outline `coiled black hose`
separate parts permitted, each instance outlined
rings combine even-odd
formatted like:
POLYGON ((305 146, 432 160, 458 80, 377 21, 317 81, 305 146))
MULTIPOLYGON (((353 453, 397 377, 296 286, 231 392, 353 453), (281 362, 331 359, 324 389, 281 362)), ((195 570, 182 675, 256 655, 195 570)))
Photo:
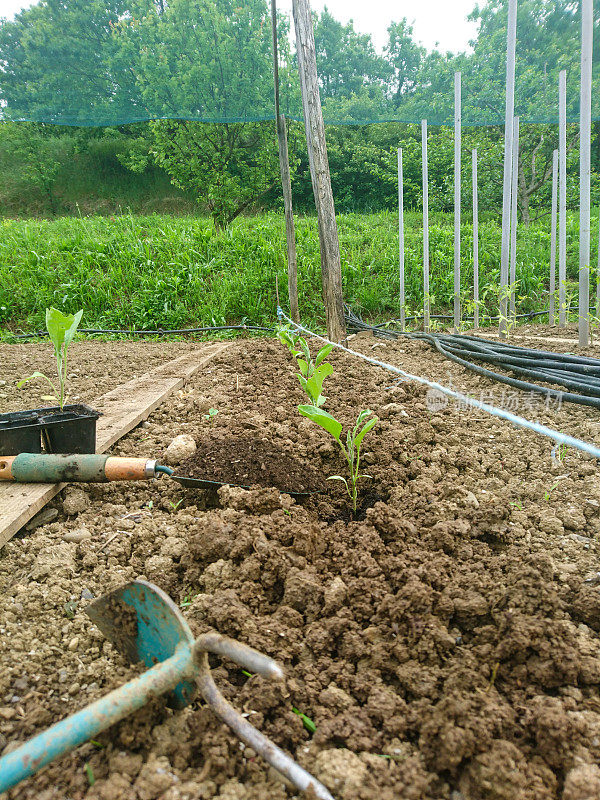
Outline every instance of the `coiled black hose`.
POLYGON ((600 408, 600 360, 581 356, 570 355, 520 347, 502 342, 489 341, 470 335, 454 335, 438 333, 404 332, 367 324, 347 306, 346 319, 348 327, 355 330, 368 330, 381 337, 396 339, 401 336, 413 339, 420 339, 430 343, 444 356, 479 375, 528 392, 534 392, 563 401, 600 408), (570 391, 561 391, 492 371, 473 362, 491 364, 521 377, 561 386, 570 391))

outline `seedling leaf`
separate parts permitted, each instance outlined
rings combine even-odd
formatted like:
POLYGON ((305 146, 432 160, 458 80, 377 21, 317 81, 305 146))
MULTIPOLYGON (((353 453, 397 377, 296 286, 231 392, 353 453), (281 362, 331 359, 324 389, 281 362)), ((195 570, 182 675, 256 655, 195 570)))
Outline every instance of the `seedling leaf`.
MULTIPOLYGON (((315 366, 318 367, 330 353, 333 349, 333 345, 325 345, 318 353, 315 362, 315 366)), ((333 366, 331 370, 333 372, 333 366)))
POLYGON ((313 405, 299 405, 298 409, 301 415, 307 417, 330 433, 339 442, 342 429, 342 424, 325 411, 313 405))
MULTIPOLYGON (((355 444, 358 449, 365 435, 374 427, 378 420, 377 415, 368 420, 365 424, 360 432, 356 435, 355 440, 355 444)), ((368 411, 369 414, 373 412, 368 411)))
POLYGON ((59 310, 51 307, 46 310, 46 325, 49 335, 54 346, 57 351, 61 349, 63 345, 67 348, 73 339, 83 313, 83 308, 74 315, 69 314, 65 315, 59 310))
POLYGON ((299 358, 298 357, 297 362, 301 373, 305 378, 308 377, 308 370, 309 366, 307 361, 303 359, 299 358))

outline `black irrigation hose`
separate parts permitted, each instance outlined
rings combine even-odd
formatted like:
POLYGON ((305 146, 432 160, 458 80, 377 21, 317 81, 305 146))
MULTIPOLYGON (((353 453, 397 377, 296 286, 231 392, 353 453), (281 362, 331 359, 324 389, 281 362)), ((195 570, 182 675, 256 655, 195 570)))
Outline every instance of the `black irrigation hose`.
MULTIPOLYGON (((528 319, 540 316, 544 316, 550 313, 548 309, 542 311, 530 312, 513 315, 511 315, 511 319, 528 319)), ((454 320, 453 315, 431 314, 429 319, 448 320, 454 320)), ((372 327, 381 328, 394 322, 400 322, 399 318, 395 318, 385 322, 372 327)), ((405 322, 421 320, 425 317, 422 315, 415 315, 417 316, 405 317, 405 322)), ((485 319, 492 321, 501 319, 499 315, 491 316, 485 315, 485 319)), ((474 317, 463 317, 462 322, 474 322, 474 317)), ((569 308, 570 312, 579 311, 578 307, 569 308)))
MULTIPOLYGON (((200 333, 216 331, 229 330, 265 331, 272 332, 275 328, 249 325, 226 325, 224 326, 214 326, 197 328, 175 329, 139 330, 99 329, 78 329, 78 332, 88 334, 115 334, 147 336, 158 335, 178 335, 192 333, 200 333)), ((23 334, 10 334, 11 337, 17 339, 28 339, 48 336, 48 331, 40 331, 36 332, 23 334)))
POLYGON ((474 336, 416 332, 407 333, 394 330, 384 330, 366 323, 346 306, 346 319, 349 327, 358 330, 368 330, 384 338, 397 339, 400 335, 408 338, 425 340, 431 344, 444 356, 479 375, 525 391, 534 392, 563 401, 600 408, 600 360, 586 357, 554 353, 546 351, 519 347, 501 342, 491 342, 474 336), (561 386, 576 393, 546 388, 537 384, 500 374, 473 363, 474 361, 492 364, 520 376, 561 386))

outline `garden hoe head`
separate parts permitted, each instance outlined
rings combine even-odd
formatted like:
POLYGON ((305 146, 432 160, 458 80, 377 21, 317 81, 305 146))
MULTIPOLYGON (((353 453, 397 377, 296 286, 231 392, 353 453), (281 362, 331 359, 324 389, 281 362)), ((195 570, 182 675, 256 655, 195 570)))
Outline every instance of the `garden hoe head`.
POLYGON ((173 601, 155 585, 137 579, 95 600, 85 609, 91 619, 123 655, 132 662, 143 662, 149 668, 137 677, 69 717, 62 720, 0 759, 0 794, 38 771, 46 765, 142 707, 152 698, 166 695, 171 706, 180 709, 192 702, 198 692, 218 718, 227 724, 237 736, 302 791, 311 789, 319 800, 334 800, 328 790, 237 712, 220 693, 211 676, 207 653, 214 653, 268 679, 280 679, 284 675, 276 662, 247 646, 214 632, 205 634, 195 640, 185 619, 173 601))
MULTIPOLYGON (((126 657, 130 663, 143 662, 148 668, 173 656, 178 648, 191 650, 195 641, 188 624, 179 609, 167 594, 152 584, 141 580, 129 583, 93 601, 86 609, 86 613, 118 651, 126 657)), ((196 692, 195 681, 184 679, 177 684, 169 696, 169 705, 175 708, 182 708, 191 702, 196 692)))

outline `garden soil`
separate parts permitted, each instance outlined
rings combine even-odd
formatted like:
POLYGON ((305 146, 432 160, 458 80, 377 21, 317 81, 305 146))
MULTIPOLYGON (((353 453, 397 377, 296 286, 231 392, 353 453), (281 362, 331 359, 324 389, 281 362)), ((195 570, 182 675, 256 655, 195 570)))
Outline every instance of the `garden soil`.
MULTIPOLYGON (((325 479, 344 470, 343 460, 326 433, 296 412, 302 396, 288 351, 272 339, 237 340, 112 449, 113 455, 160 457, 175 436, 186 432, 198 441, 198 454, 214 453, 234 440, 228 480, 253 483, 250 491, 225 486, 217 492, 190 491, 165 478, 147 483, 70 486, 52 504, 58 515, 52 522, 14 537, 0 552, 0 751, 5 751, 140 673, 140 665, 129 666, 83 613, 90 599, 138 576, 156 583, 179 603, 195 634, 215 629, 263 651, 283 664, 285 683, 270 683, 217 659, 212 673, 224 694, 256 726, 326 784, 337 800, 597 800, 600 796, 600 480, 596 462, 572 450, 552 452, 552 442, 426 393, 425 389, 342 353, 331 353, 335 374, 326 381, 327 409, 349 426, 361 408, 371 408, 381 420, 364 442, 361 513, 353 520, 342 485, 325 479), (298 501, 277 489, 271 464, 277 453, 289 460, 285 489, 321 484, 322 493, 298 501), (310 717, 317 729, 311 734, 293 708, 310 717), (209 407, 219 409, 212 421, 206 418, 209 407)), ((160 698, 7 793, 10 800, 283 800, 295 794, 254 752, 240 743, 200 701, 174 712, 160 698)), ((594 409, 545 402, 471 374, 418 341, 384 342, 362 333, 350 341, 353 348, 600 445, 600 414, 594 409)), ((73 392, 86 401, 195 344, 79 343, 73 348, 73 392)), ((4 405, 23 409, 35 397, 33 387, 18 395, 11 381, 36 363, 43 346, 2 347, 4 405)))

